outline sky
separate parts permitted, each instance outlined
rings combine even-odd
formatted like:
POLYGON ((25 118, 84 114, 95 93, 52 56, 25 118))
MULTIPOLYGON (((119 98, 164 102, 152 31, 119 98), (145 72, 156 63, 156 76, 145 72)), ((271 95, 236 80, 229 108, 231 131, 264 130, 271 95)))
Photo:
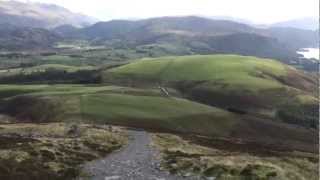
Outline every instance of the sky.
POLYGON ((168 16, 198 15, 209 16, 230 16, 249 20, 255 23, 262 23, 266 24, 298 18, 309 17, 318 17, 319 13, 319 0, 19 0, 22 1, 27 1, 58 4, 73 11, 96 17, 100 20, 123 19, 136 19, 153 17, 168 16))

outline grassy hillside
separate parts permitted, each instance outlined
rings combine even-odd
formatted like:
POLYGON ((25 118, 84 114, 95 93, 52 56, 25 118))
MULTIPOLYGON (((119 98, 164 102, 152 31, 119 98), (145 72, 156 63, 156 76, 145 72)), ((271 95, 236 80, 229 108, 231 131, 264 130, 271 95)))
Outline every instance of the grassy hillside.
POLYGON ((171 98, 143 96, 122 95, 116 94, 103 94, 99 95, 84 96, 82 99, 82 105, 83 113, 89 117, 102 120, 102 122, 124 125, 129 125, 135 127, 144 127, 159 130, 165 130, 189 133, 193 133, 207 135, 211 135, 228 136, 232 127, 236 122, 235 117, 230 113, 217 108, 215 108, 189 101, 177 98, 171 98))
POLYGON ((206 135, 212 134, 227 135, 230 133, 223 129, 230 129, 235 122, 233 114, 226 111, 179 98, 166 98, 158 89, 150 89, 146 90, 113 86, 80 86, 74 85, 44 86, 12 86, 1 86, 2 107, 0 110, 5 114, 15 117, 19 121, 45 122, 66 120, 73 116, 85 121, 90 120, 94 122, 117 124, 138 127, 144 127, 154 129, 194 133, 201 133, 206 128, 206 135), (210 125, 208 129, 204 125, 210 125), (37 110, 41 108, 41 113, 37 110), (195 117, 199 117, 196 121, 195 117), (205 124, 198 124, 202 122, 205 124))
MULTIPOLYGON (((109 124, 121 125, 155 131, 176 133, 186 137, 193 137, 195 142, 216 148, 209 151, 202 151, 203 147, 196 146, 194 150, 191 145, 181 147, 180 141, 173 141, 175 149, 171 148, 167 150, 160 149, 165 155, 163 165, 173 172, 179 172, 185 168, 196 166, 205 171, 209 176, 222 166, 224 170, 218 174, 228 175, 229 171, 236 175, 252 166, 253 172, 252 176, 265 177, 270 171, 276 172, 279 177, 292 175, 292 171, 297 169, 296 162, 303 162, 303 170, 295 176, 311 177, 315 176, 314 154, 318 150, 317 134, 316 130, 297 127, 278 122, 272 122, 247 115, 240 115, 217 108, 181 98, 181 94, 173 89, 167 88, 172 97, 168 97, 157 88, 147 88, 143 89, 117 86, 79 85, 0 85, 0 120, 1 138, 0 163, 1 177, 13 176, 20 180, 24 174, 29 174, 31 179, 39 177, 58 179, 57 176, 72 178, 79 174, 78 165, 104 156, 124 144, 126 139, 121 130, 100 125, 109 124), (278 165, 285 165, 285 167, 277 168, 269 168, 269 162, 278 165), (282 163, 278 160, 278 156, 273 154, 280 154, 284 159, 282 163), (222 163, 221 158, 228 160, 231 164, 222 163), (219 148, 228 147, 227 151, 219 148), (184 162, 191 164, 185 167, 184 162), (302 157, 296 160, 295 156, 302 157), (267 154, 255 154, 266 152, 267 154), (172 165, 173 161, 178 165, 172 165), (290 173, 285 175, 281 172, 290 173), (310 172, 308 176, 305 172, 310 172), (290 167, 294 168, 291 172, 290 167)), ((315 100, 307 97, 300 96, 295 100, 310 103, 315 100)), ((197 169, 185 171, 200 173, 197 169)))
POLYGON ((313 71, 317 71, 316 63, 301 61, 296 51, 301 48, 312 46, 316 43, 319 36, 313 31, 288 28, 272 28, 268 29, 264 28, 256 28, 243 24, 230 21, 209 19, 200 17, 189 16, 183 17, 164 17, 133 21, 121 20, 116 20, 105 22, 100 22, 89 27, 72 31, 72 30, 62 33, 64 37, 68 37, 72 39, 84 39, 94 44, 114 48, 135 48, 142 46, 159 45, 160 47, 156 53, 145 57, 159 57, 158 54, 163 54, 162 49, 163 46, 169 50, 166 54, 173 55, 181 55, 200 54, 204 55, 221 53, 228 54, 251 55, 252 56, 272 58, 287 64, 295 65, 306 70, 313 71))
MULTIPOLYGON (((222 138, 241 139, 245 142, 254 142, 275 148, 295 149, 314 152, 316 146, 315 135, 315 131, 290 126, 283 123, 275 122, 270 122, 264 119, 259 119, 252 116, 243 116, 226 111, 222 109, 175 97, 167 97, 159 89, 155 88, 142 89, 114 86, 96 86, 62 85, 52 86, 44 85, 40 86, 34 85, 2 85, 0 88, 0 114, 7 116, 8 122, 30 122, 41 123, 62 121, 69 122, 80 122, 104 124, 113 124, 162 131, 201 135, 213 138, 222 138), (273 146, 278 143, 277 147, 273 146)), ((172 96, 181 96, 173 89, 167 89, 172 96)))
POLYGON ((226 83, 231 84, 244 85, 248 88, 255 90, 272 87, 279 87, 281 84, 269 79, 260 78, 253 75, 260 71, 260 72, 267 71, 277 76, 285 75, 285 66, 277 62, 269 60, 264 60, 253 57, 249 57, 232 55, 217 55, 213 56, 190 56, 172 57, 152 59, 144 59, 126 66, 119 67, 119 68, 109 71, 118 75, 133 75, 138 78, 143 78, 152 80, 155 79, 166 82, 179 81, 217 81, 222 80, 226 83))
POLYGON ((158 85, 174 87, 179 90, 186 96, 191 99, 207 104, 242 113, 257 114, 266 116, 270 118, 277 119, 290 123, 311 127, 317 127, 317 117, 318 99, 316 97, 317 79, 296 69, 273 60, 257 58, 248 56, 226 55, 209 55, 207 56, 193 56, 171 57, 149 59, 145 59, 123 66, 106 71, 103 76, 105 82, 111 82, 129 85, 158 85), (289 114, 296 109, 301 110, 293 122, 292 118, 282 114, 289 114), (297 101, 296 99, 313 99, 311 103, 305 103, 305 100, 297 101), (311 115, 307 118, 301 114, 311 115), (294 105, 294 107, 289 106, 294 105))

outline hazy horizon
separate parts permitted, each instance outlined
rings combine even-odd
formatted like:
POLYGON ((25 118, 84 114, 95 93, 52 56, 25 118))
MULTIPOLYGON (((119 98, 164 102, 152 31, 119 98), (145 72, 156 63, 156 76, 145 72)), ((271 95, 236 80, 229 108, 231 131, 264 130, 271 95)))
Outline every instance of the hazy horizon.
POLYGON ((319 2, 315 0, 283 0, 279 1, 275 0, 264 1, 250 0, 235 1, 229 0, 219 1, 221 0, 192 0, 188 1, 178 0, 164 0, 160 1, 140 0, 133 1, 119 0, 116 1, 86 0, 18 0, 24 2, 36 2, 54 4, 64 7, 74 12, 85 14, 98 19, 102 21, 106 21, 114 19, 138 19, 167 16, 181 16, 194 15, 211 17, 209 16, 225 16, 248 20, 257 24, 269 24, 294 19, 311 17, 318 18, 319 10, 319 2))

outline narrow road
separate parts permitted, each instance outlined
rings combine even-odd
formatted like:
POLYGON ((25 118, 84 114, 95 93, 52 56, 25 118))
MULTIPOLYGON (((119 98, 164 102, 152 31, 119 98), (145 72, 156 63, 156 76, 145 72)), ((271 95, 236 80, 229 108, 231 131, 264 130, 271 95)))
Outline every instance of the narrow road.
POLYGON ((110 154, 106 158, 88 163, 84 167, 85 171, 92 175, 92 180, 195 180, 198 178, 184 178, 171 175, 167 172, 161 171, 159 169, 159 161, 155 157, 159 154, 154 148, 150 147, 151 139, 150 135, 146 132, 142 131, 135 131, 129 130, 130 139, 128 145, 117 152, 110 154))

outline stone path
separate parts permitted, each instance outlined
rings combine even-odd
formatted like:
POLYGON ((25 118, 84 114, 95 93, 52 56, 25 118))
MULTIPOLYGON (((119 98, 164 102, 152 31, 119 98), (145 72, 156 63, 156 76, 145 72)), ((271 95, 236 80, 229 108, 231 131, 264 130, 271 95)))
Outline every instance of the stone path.
POLYGON ((185 178, 172 175, 159 169, 160 163, 155 157, 159 154, 154 148, 150 147, 151 139, 150 135, 144 131, 137 131, 129 130, 128 132, 130 136, 129 144, 117 152, 110 154, 106 158, 88 163, 84 167, 85 171, 92 175, 92 180, 196 180, 199 178, 191 177, 185 178))

